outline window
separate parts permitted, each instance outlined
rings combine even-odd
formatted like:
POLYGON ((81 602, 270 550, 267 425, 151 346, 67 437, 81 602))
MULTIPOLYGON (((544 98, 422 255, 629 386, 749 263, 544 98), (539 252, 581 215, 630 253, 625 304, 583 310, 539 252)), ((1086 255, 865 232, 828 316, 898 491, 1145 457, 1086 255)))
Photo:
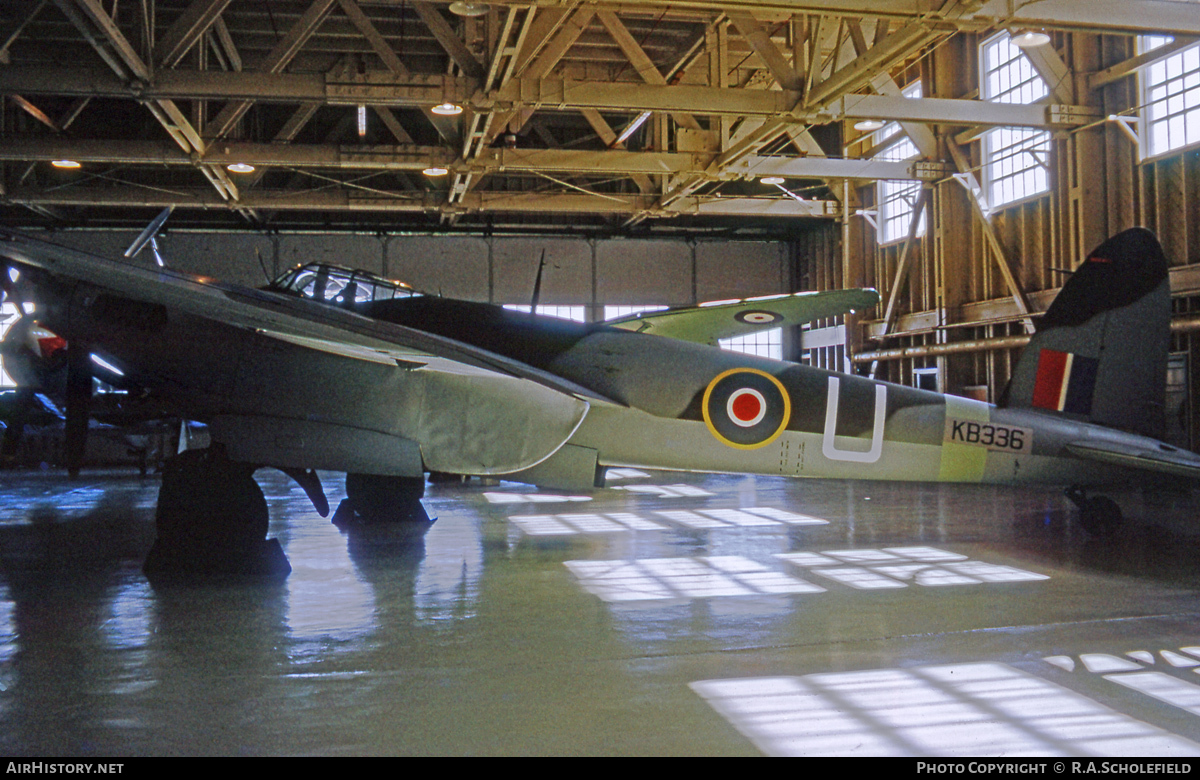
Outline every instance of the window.
POLYGON ((719 346, 723 349, 782 361, 782 328, 774 328, 747 335, 719 340, 719 346))
POLYGON ((421 295, 404 284, 384 279, 368 272, 319 263, 313 263, 292 270, 272 283, 269 288, 324 302, 342 305, 411 297, 421 295))
MULTIPOLYGON (((919 196, 921 186, 920 182, 905 180, 880 180, 877 185, 878 240, 881 245, 906 238, 911 225, 916 202, 919 196)), ((905 137, 892 144, 878 154, 877 158, 889 161, 901 161, 913 159, 919 156, 919 152, 911 140, 905 137)), ((924 231, 924 216, 922 213, 916 234, 921 235, 924 231)))
POLYGON ((938 368, 913 368, 913 385, 919 389, 937 392, 938 388, 938 368))
MULTIPOLYGON (((1200 43, 1178 52, 1148 66, 1142 73, 1142 87, 1143 155, 1148 157, 1156 156, 1200 142, 1200 43)), ((1172 38, 1165 36, 1143 36, 1140 41, 1142 51, 1147 52, 1171 42, 1172 38)))
MULTIPOLYGON (((1002 127, 991 130, 983 136, 984 189, 989 207, 994 208, 1048 191, 1049 187, 1048 171, 1050 144, 1050 132, 1002 127)), ((991 102, 1031 104, 1049 95, 1048 87, 1019 48, 1012 44, 1008 32, 1003 32, 985 41, 981 46, 982 75, 981 96, 991 102)))
MULTIPOLYGON (((921 186, 920 182, 908 180, 881 180, 877 183, 878 243, 885 244, 906 238, 911 225, 914 210, 921 186)), ((894 162, 916 159, 920 156, 919 150, 909 138, 902 137, 887 145, 874 158, 894 162)), ((882 143, 901 133, 900 124, 892 122, 875 132, 875 144, 882 143)), ((922 97, 921 83, 917 81, 902 92, 904 97, 914 99, 922 97)), ((922 213, 916 234, 921 235, 924 231, 924 216, 922 213)))
MULTIPOLYGON (((584 306, 571 306, 537 305, 535 314, 582 322, 586 322, 584 306)), ((505 304, 504 309, 529 313, 531 308, 527 305, 505 304)))
POLYGON ((604 320, 606 321, 639 313, 666 310, 668 306, 656 305, 605 305, 604 310, 604 320))

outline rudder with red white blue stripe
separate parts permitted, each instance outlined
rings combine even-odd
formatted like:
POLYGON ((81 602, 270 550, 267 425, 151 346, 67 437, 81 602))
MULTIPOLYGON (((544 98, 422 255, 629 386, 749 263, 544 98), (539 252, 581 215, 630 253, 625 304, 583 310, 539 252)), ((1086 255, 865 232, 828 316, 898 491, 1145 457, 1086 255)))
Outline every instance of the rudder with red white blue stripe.
POLYGON ((1170 336, 1171 303, 1167 261, 1158 240, 1147 230, 1134 227, 1103 242, 1077 267, 1044 315, 1037 321, 1037 331, 1022 353, 1001 406, 1036 409, 1159 438, 1165 434, 1165 385, 1170 336))

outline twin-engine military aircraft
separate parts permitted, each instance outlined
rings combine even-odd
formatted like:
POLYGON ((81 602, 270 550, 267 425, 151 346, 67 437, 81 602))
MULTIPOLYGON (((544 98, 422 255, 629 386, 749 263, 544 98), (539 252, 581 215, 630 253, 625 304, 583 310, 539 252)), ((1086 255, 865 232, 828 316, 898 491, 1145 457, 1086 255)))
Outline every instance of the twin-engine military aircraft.
POLYGON ((854 290, 780 296, 642 315, 602 324, 582 324, 430 295, 363 273, 320 264, 296 268, 262 291, 107 259, 19 234, 0 232, 0 260, 20 273, 11 295, 32 289, 38 324, 66 340, 68 355, 68 448, 81 451, 81 437, 71 441, 71 420, 85 414, 92 359, 122 374, 105 378, 149 394, 175 415, 208 423, 213 446, 177 456, 164 473, 157 516, 159 538, 147 570, 286 568, 281 552, 264 541, 268 509, 251 475, 258 466, 278 467, 297 479, 323 514, 329 510, 315 470, 345 471, 347 500, 356 516, 424 516, 419 504, 426 472, 502 477, 548 487, 578 489, 603 485, 606 468, 621 467, 846 479, 1058 484, 1067 488, 1086 528, 1101 532, 1121 519, 1114 501, 1087 492, 1150 473, 1200 479, 1200 456, 1162 443, 1170 308, 1168 264, 1153 234, 1134 228, 1103 242, 1069 279, 1026 346, 1001 406, 718 349, 715 338, 867 308, 879 300, 873 291, 854 290))

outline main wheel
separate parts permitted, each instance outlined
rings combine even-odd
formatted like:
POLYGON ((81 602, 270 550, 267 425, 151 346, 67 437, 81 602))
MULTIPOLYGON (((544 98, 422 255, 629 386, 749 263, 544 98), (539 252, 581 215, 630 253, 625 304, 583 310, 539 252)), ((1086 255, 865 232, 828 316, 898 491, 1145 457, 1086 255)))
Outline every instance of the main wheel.
POLYGON ((253 465, 231 462, 219 448, 201 450, 189 450, 168 461, 164 467, 155 519, 157 538, 144 566, 147 575, 162 576, 181 574, 229 574, 284 575, 291 570, 277 541, 265 539, 269 524, 268 508, 261 489, 252 477, 253 465))
POLYGON ((419 501, 424 495, 425 483, 424 477, 405 477, 348 473, 345 484, 348 504, 359 519, 369 522, 389 522, 428 519, 419 501))

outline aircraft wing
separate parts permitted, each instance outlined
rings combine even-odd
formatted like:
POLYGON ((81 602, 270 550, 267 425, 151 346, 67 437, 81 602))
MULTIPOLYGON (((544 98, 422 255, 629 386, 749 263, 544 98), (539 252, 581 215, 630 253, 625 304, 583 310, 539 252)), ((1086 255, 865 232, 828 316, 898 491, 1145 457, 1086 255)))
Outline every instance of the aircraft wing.
POLYGON ((1193 479, 1200 479, 1200 455, 1146 439, 1145 443, 1131 445, 1112 442, 1090 441, 1066 445, 1067 451, 1080 458, 1128 468, 1138 469, 1193 479))
MULTIPOLYGON (((397 462, 418 446, 426 469, 469 474, 505 474, 532 467, 554 454, 581 424, 596 394, 521 362, 458 341, 400 325, 373 320, 345 310, 160 269, 143 268, 22 236, 0 232, 0 257, 47 271, 51 278, 97 285, 110 310, 172 323, 177 316, 190 315, 237 329, 245 356, 236 394, 256 399, 214 419, 216 427, 227 433, 236 451, 254 454, 257 463, 370 472, 368 460, 391 453, 397 462), (342 388, 373 408, 341 409, 321 386, 342 388)), ((181 341, 175 364, 184 375, 205 373, 202 357, 206 343, 181 341)))
MULTIPOLYGON (((554 454, 572 436, 590 409, 589 402, 560 387, 550 387, 533 379, 531 373, 524 376, 444 357, 429 350, 418 350, 394 344, 385 346, 353 338, 317 338, 258 327, 257 334, 268 339, 393 370, 387 383, 397 394, 380 400, 394 405, 399 435, 419 443, 424 467, 434 471, 482 475, 504 475, 533 467, 554 454)), ((308 419, 288 424, 288 430, 310 441, 326 441, 325 447, 343 452, 347 439, 362 441, 362 449, 386 448, 389 444, 380 437, 347 430, 325 431, 308 419)), ((233 436, 258 440, 279 438, 280 420, 267 417, 244 419, 217 418, 215 427, 233 436)), ((358 457, 352 452, 345 452, 347 461, 358 457)), ((357 469, 369 472, 367 464, 357 469)))
POLYGON ((692 342, 715 345, 720 339, 746 335, 770 328, 801 324, 872 307, 879 302, 879 295, 874 289, 852 289, 821 292, 805 292, 709 303, 699 306, 638 313, 623 318, 607 321, 607 325, 623 329, 665 336, 692 342))

